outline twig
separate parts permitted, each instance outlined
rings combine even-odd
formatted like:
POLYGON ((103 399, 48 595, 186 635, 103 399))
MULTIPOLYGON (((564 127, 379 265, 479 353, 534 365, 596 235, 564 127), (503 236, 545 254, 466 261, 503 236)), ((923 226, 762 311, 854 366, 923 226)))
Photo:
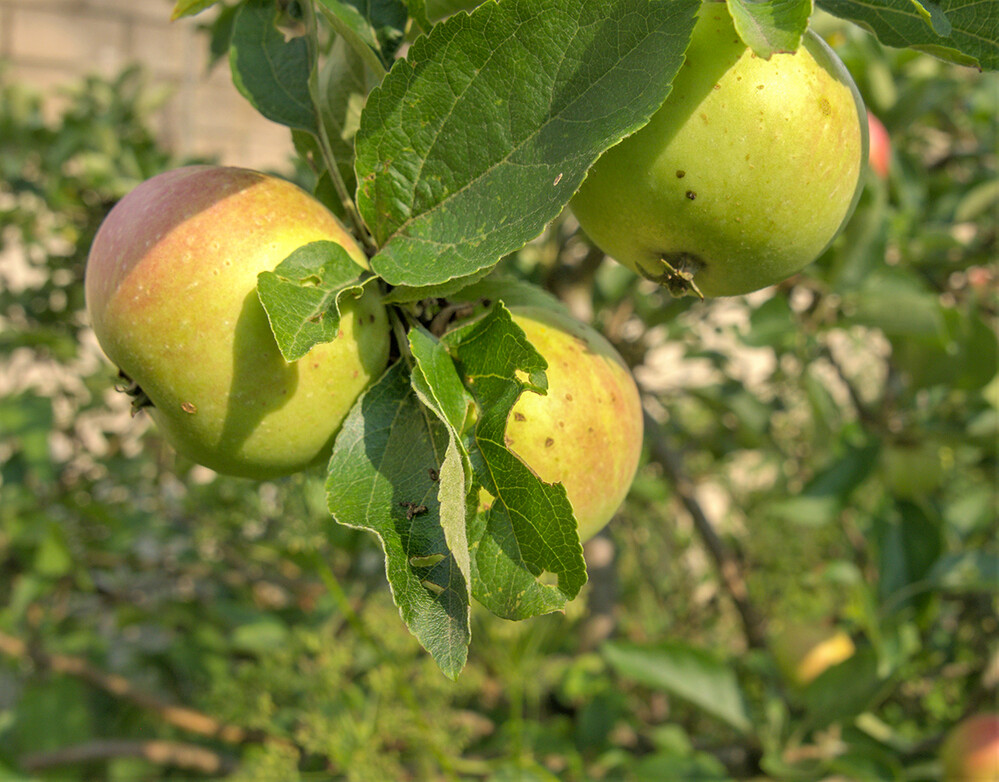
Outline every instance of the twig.
POLYGON ((218 774, 230 772, 236 767, 234 760, 197 745, 172 741, 154 740, 99 740, 51 751, 28 754, 21 759, 21 767, 31 772, 65 766, 124 757, 142 758, 156 764, 187 769, 206 774, 218 774))
POLYGON ((747 642, 750 648, 762 648, 766 646, 763 618, 749 599, 743 564, 740 557, 721 540, 694 494, 694 486, 684 469, 681 456, 668 445, 659 424, 646 411, 645 416, 646 434, 652 449, 652 456, 663 468, 685 508, 692 518, 696 530, 715 563, 722 582, 741 618, 747 642))
POLYGON ((235 725, 223 723, 205 714, 189 708, 171 704, 155 696, 137 689, 134 685, 122 676, 101 671, 82 658, 58 654, 50 654, 38 649, 31 648, 22 640, 0 631, 0 653, 12 658, 30 660, 37 666, 59 673, 75 676, 104 691, 156 713, 166 722, 184 730, 213 738, 231 744, 268 740, 293 746, 289 741, 275 737, 268 737, 259 732, 247 730, 235 725))

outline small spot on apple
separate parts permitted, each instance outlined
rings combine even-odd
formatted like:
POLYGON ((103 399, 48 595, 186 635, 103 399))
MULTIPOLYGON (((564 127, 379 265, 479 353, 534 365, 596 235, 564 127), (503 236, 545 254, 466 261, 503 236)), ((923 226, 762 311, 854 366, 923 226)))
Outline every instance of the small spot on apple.
POLYGON ((197 408, 195 404, 191 402, 184 402, 181 404, 181 408, 185 413, 192 414, 197 413, 197 408))
POLYGON ((683 170, 677 170, 676 173, 676 177, 680 179, 684 178, 686 174, 687 173, 683 170))
POLYGON ((686 198, 692 201, 696 199, 697 195, 695 191, 689 190, 685 193, 686 198))
POLYGON ((545 447, 552 447, 554 444, 554 439, 550 437, 547 437, 545 441, 545 447))
POLYGON ((514 419, 519 422, 526 421, 526 416, 523 414, 519 412, 515 412, 514 415, 514 419))

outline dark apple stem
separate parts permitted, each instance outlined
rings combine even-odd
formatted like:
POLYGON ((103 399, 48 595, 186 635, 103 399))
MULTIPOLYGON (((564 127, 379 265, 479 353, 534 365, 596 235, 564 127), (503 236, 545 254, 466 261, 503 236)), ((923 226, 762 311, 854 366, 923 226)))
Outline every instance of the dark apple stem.
POLYGON ((662 466, 674 489, 693 521, 694 527, 713 560, 720 577, 722 584, 739 613, 747 643, 750 648, 764 648, 766 644, 764 619, 750 600, 745 575, 745 566, 739 553, 725 544, 720 538, 694 494, 694 485, 684 469, 682 456, 667 444, 661 425, 645 411, 646 436, 651 446, 653 459, 662 466))

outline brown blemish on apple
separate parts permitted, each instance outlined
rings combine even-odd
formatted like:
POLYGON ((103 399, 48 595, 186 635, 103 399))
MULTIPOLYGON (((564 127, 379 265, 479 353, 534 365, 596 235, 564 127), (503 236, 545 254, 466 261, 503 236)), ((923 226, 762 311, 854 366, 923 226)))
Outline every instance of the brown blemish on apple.
POLYGON ((545 446, 546 448, 551 447, 554 445, 554 439, 550 437, 547 437, 545 441, 545 446))
POLYGON ((519 412, 515 412, 514 415, 514 419, 519 422, 526 421, 526 416, 519 412))
POLYGON ((181 404, 181 408, 185 413, 192 414, 197 414, 197 408, 195 404, 191 402, 184 402, 181 404))

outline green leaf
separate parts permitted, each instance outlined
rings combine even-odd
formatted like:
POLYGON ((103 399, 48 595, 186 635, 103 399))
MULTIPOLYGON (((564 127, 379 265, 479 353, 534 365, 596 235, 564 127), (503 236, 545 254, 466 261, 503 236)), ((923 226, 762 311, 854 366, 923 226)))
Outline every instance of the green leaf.
POLYGON ((863 288, 843 295, 843 313, 848 322, 882 330, 889 337, 898 335, 936 337, 943 333, 944 327, 938 296, 904 273, 881 272, 870 275, 863 288))
POLYGON ((928 0, 910 0, 920 15, 936 34, 942 37, 949 37, 952 32, 952 26, 948 18, 943 13, 939 5, 928 0))
POLYGON ((258 275, 257 290, 283 357, 289 362, 296 361, 308 353, 315 345, 333 341, 338 333, 340 321, 339 304, 343 295, 359 295, 366 276, 338 243, 330 241, 316 241, 298 248, 271 272, 263 272, 258 275))
POLYGON ((873 648, 863 647, 843 662, 827 669, 808 685, 801 695, 808 713, 807 718, 811 727, 822 727, 851 718, 861 713, 877 700, 885 682, 878 672, 878 660, 873 648))
POLYGON ((950 592, 963 592, 974 591, 999 595, 999 556, 993 551, 968 550, 950 553, 938 560, 927 578, 933 588, 950 592))
POLYGON ((421 32, 425 32, 431 28, 432 23, 428 15, 427 4, 427 0, 404 0, 406 7, 416 26, 421 32))
POLYGON ((728 0, 728 8, 739 36, 760 58, 768 59, 775 53, 796 51, 807 28, 812 9, 812 0, 774 0, 768 3, 757 0, 728 0))
POLYGON ((454 555, 449 550, 441 521, 438 483, 433 477, 441 468, 449 442, 447 428, 422 404, 413 389, 405 363, 397 362, 363 394, 348 416, 334 444, 326 487, 328 506, 336 521, 347 526, 371 530, 381 539, 386 559, 386 572, 394 600, 405 623, 447 676, 456 678, 465 663, 470 638, 468 588, 454 555))
POLYGON ((195 15, 222 1, 220 0, 177 0, 170 18, 172 22, 180 18, 195 15))
POLYGON ((769 505, 768 509, 771 514, 805 526, 818 526, 831 522, 842 509, 855 489, 866 480, 877 465, 878 444, 850 447, 812 478, 799 495, 779 500, 769 505))
POLYGON ((429 35, 418 39, 369 97, 356 140, 359 209, 381 250, 371 264, 392 285, 431 286, 487 268, 537 235, 564 207, 599 154, 644 124, 667 96, 693 26, 697 0, 507 0, 478 6, 470 15, 457 14, 436 25, 429 35))
POLYGON ((430 298, 442 298, 451 297, 467 286, 481 279, 490 273, 491 269, 485 268, 467 276, 455 278, 440 284, 413 287, 407 286, 398 286, 392 289, 385 297, 385 301, 399 303, 414 302, 430 298))
POLYGON ((390 68, 396 52, 403 41, 408 12, 404 3, 399 0, 320 0, 319 7, 332 28, 379 74, 390 68))
POLYGON ((230 64, 234 84, 261 114, 274 122, 313 133, 317 133, 317 120, 309 89, 309 80, 314 64, 305 38, 300 36, 288 40, 277 24, 278 18, 273 0, 247 0, 240 9, 234 22, 230 47, 230 64))
POLYGON ((876 524, 876 528, 879 556, 879 571, 878 589, 882 602, 891 605, 895 610, 910 603, 913 596, 910 592, 911 586, 925 578, 945 549, 941 527, 918 506, 910 502, 902 501, 897 504, 897 517, 876 524))
POLYGON ((317 75, 317 100, 322 124, 340 175, 349 193, 353 193, 356 188, 354 168, 354 138, 359 125, 361 112, 369 90, 374 86, 368 69, 359 55, 339 37, 334 40, 330 52, 317 75))
POLYGON ((449 440, 443 463, 438 473, 441 524, 448 546, 467 584, 471 584, 471 566, 466 526, 466 499, 470 486, 470 467, 468 454, 462 445, 461 433, 473 402, 461 381, 451 357, 442 343, 421 327, 412 329, 409 334, 409 344, 416 364, 413 369, 411 381, 414 389, 423 404, 434 412, 447 427, 449 440))
POLYGON ((643 645, 619 642, 605 644, 602 648, 603 656, 617 672, 644 685, 670 693, 687 701, 743 733, 750 733, 752 728, 744 694, 730 665, 719 660, 701 649, 677 642, 668 642, 652 645, 643 645))
POLYGON ((999 16, 992 2, 977 2, 973 0, 941 0, 935 4, 922 0, 918 5, 911 0, 818 0, 819 7, 836 16, 849 20, 874 33, 883 44, 899 48, 910 47, 949 61, 988 70, 999 69, 999 16), (938 31, 946 30, 949 23, 950 35, 941 35, 938 31), (927 14, 933 22, 926 21, 927 14))
POLYGON ((480 409, 470 452, 476 475, 493 500, 490 506, 470 518, 468 536, 472 555, 473 595, 493 613, 508 619, 520 619, 562 609, 566 601, 576 596, 587 578, 574 516, 562 484, 544 484, 520 459, 507 449, 504 438, 507 416, 522 391, 546 392, 545 361, 530 344, 505 307, 496 304, 483 318, 446 335, 444 340, 458 360, 458 368, 480 409), (542 583, 539 579, 545 572, 556 578, 557 584, 542 583))

